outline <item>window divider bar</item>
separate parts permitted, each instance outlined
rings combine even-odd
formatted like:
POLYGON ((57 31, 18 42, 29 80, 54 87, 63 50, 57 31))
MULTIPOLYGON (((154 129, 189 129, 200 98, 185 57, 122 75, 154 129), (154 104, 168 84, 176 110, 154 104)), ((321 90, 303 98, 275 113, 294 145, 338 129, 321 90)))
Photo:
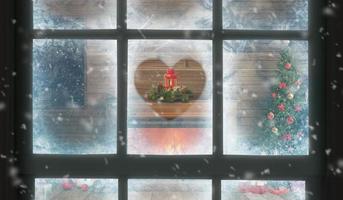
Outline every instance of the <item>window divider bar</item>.
MULTIPOLYGON (((310 37, 308 31, 297 31, 253 30, 222 30, 220 25, 212 30, 147 30, 133 29, 127 30, 120 27, 117 29, 112 29, 92 30, 88 29, 82 30, 47 30, 35 29, 32 33, 32 37, 36 39, 105 39, 116 39, 123 35, 129 39, 197 39, 210 40, 215 39, 215 35, 220 37, 224 39, 278 39, 301 40, 306 40, 310 37)), ((213 24, 216 24, 215 20, 213 24)))
POLYGON ((127 177, 120 177, 118 180, 118 200, 128 200, 128 181, 127 177))
POLYGON ((218 179, 217 177, 213 179, 212 182, 212 190, 213 188, 212 195, 213 193, 212 199, 215 200, 221 200, 221 180, 218 176, 218 179))
POLYGON ((24 166, 20 174, 27 175, 33 174, 38 177, 61 177, 68 173, 72 177, 88 176, 95 177, 119 177, 123 176, 138 177, 147 177, 151 176, 166 177, 173 177, 177 176, 179 178, 188 177, 222 178, 235 179, 244 178, 247 171, 255 174, 254 178, 259 179, 302 179, 308 177, 313 177, 321 175, 316 167, 309 168, 308 166, 313 166, 317 164, 317 160, 310 159, 308 156, 296 157, 262 157, 258 156, 240 157, 228 157, 224 159, 218 159, 213 156, 199 157, 161 157, 157 158, 147 157, 129 157, 125 156, 121 157, 108 157, 101 155, 94 157, 90 156, 81 157, 77 156, 60 157, 42 156, 36 157, 33 159, 26 158, 26 163, 33 163, 29 166, 24 166), (178 163, 180 170, 178 171, 173 170, 174 163, 178 163), (229 174, 234 174, 234 177, 229 176, 229 174), (154 166, 153 170, 150 166, 154 166), (263 173, 267 171, 270 173, 263 173))
POLYGON ((120 30, 126 30, 127 28, 126 17, 127 19, 127 0, 117 0, 117 29, 120 30))
POLYGON ((284 39, 287 40, 307 40, 309 36, 307 35, 309 35, 307 31, 292 31, 272 30, 223 30, 221 33, 224 40, 237 39, 241 40, 252 39, 261 39, 280 40, 284 39))
POLYGON ((119 36, 117 43, 117 54, 118 58, 117 63, 117 101, 118 99, 117 106, 117 155, 123 157, 127 154, 127 60, 128 42, 127 38, 125 34, 126 28, 126 0, 118 0, 117 3, 117 25, 119 36))
POLYGON ((117 64, 117 154, 120 156, 125 156, 127 153, 127 97, 127 55, 128 41, 126 37, 122 37, 117 40, 117 53, 118 57, 117 64))
POLYGON ((223 44, 222 37, 222 0, 213 1, 213 31, 214 29, 213 36, 213 56, 212 54, 213 60, 213 78, 212 82, 213 86, 213 116, 212 114, 213 120, 213 154, 217 159, 223 155, 223 109, 222 90, 223 80, 222 76, 223 72, 223 52, 222 48, 223 44))
POLYGON ((114 39, 118 38, 120 34, 118 30, 111 29, 95 30, 45 30, 35 29, 37 30, 33 30, 32 37, 35 39, 114 39))
POLYGON ((125 34, 126 34, 129 39, 196 39, 211 40, 212 38, 212 30, 145 30, 134 29, 130 30, 127 30, 125 34))

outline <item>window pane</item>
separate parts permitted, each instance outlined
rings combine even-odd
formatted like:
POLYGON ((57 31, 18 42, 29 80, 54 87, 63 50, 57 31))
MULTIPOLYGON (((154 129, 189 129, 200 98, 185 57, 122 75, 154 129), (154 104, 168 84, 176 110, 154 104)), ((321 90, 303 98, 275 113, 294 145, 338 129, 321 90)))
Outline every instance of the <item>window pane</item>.
POLYGON ((212 87, 212 51, 211 41, 169 40, 129 40, 128 93, 128 152, 131 154, 211 154, 212 150, 212 95, 211 91, 212 87))
POLYGON ((173 200, 186 200, 190 199, 197 200, 212 200, 212 185, 210 180, 183 180, 161 179, 145 179, 141 180, 128 180, 128 200, 160 200, 164 199, 173 200))
POLYGON ((223 27, 226 29, 249 29, 272 30, 307 30, 308 26, 308 0, 263 0, 265 1, 257 0, 223 0, 223 27))
POLYGON ((113 179, 63 179, 59 178, 57 179, 35 179, 35 200, 84 200, 88 199, 93 200, 118 200, 118 181, 113 179))
POLYGON ((246 181, 230 180, 222 181, 222 195, 221 200, 239 200, 243 199, 260 200, 305 200, 305 181, 246 181))
POLYGON ((34 40, 33 45, 33 153, 63 154, 91 154, 112 153, 116 153, 116 104, 117 100, 116 87, 116 41, 82 40, 34 40))
POLYGON ((128 28, 133 29, 212 29, 212 0, 190 0, 186 1, 174 0, 128 0, 128 28))
POLYGON ((255 41, 249 40, 241 40, 237 41, 224 41, 224 106, 224 153, 229 154, 276 155, 308 155, 308 71, 308 53, 307 42, 300 41, 276 40, 272 41, 264 40, 255 41))
POLYGON ((83 0, 33 0, 33 12, 34 28, 37 29, 112 29, 116 28, 116 0, 87 1, 83 0))

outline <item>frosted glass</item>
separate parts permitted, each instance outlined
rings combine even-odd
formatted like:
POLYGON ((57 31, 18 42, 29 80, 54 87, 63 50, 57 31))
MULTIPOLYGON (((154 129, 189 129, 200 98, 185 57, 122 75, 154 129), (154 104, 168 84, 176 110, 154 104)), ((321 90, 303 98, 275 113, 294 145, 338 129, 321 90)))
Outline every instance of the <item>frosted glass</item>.
POLYGON ((128 6, 128 28, 133 29, 195 29, 212 29, 212 0, 143 0, 128 0, 127 4, 128 6))
POLYGON ((224 154, 273 155, 308 155, 308 80, 308 51, 307 42, 303 41, 276 40, 272 41, 268 40, 261 40, 257 41, 252 40, 224 41, 224 70, 223 77, 224 119, 223 123, 224 127, 224 154), (289 67, 281 61, 281 53, 288 51, 291 59, 289 67), (291 68, 286 70, 286 66, 291 68))
POLYGON ((82 178, 74 179, 61 178, 47 179, 41 178, 39 179, 35 179, 35 200, 53 200, 57 199, 62 200, 83 200, 87 199, 98 200, 118 200, 118 181, 114 179, 80 179, 82 178))
POLYGON ((247 29, 270 30, 307 30, 308 26, 308 1, 306 0, 235 0, 223 0, 223 27, 226 29, 247 29))
POLYGON ((211 41, 169 40, 129 40, 128 65, 128 154, 211 154, 212 150, 212 54, 211 41), (173 102, 168 102, 161 98, 154 100, 149 99, 148 95, 150 90, 156 85, 164 83, 164 75, 167 71, 168 67, 172 67, 175 71, 177 78, 177 85, 175 88, 181 87, 186 87, 192 91, 192 97, 186 102, 181 101, 173 102))
POLYGON ((222 181, 222 195, 221 200, 231 200, 233 199, 238 200, 298 200, 305 200, 305 181, 260 181, 230 180, 222 181))
POLYGON ((77 0, 33 0, 33 14, 34 28, 37 29, 112 29, 116 28, 116 0, 103 0, 99 1, 77 0))
POLYGON ((163 199, 170 200, 212 200, 212 185, 210 180, 184 180, 162 179, 144 179, 140 180, 132 179, 128 179, 128 200, 159 200, 163 199))
POLYGON ((117 102, 116 65, 116 41, 84 40, 45 40, 34 40, 33 45, 33 147, 33 152, 40 154, 91 154, 112 153, 116 153, 116 108, 117 102))

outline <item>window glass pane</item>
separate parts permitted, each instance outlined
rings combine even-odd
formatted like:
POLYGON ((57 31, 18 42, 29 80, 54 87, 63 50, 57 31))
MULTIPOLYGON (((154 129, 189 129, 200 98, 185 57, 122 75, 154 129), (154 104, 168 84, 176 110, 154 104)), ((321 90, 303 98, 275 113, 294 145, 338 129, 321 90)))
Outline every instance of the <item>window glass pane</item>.
POLYGON ((211 41, 169 40, 129 40, 128 93, 128 153, 133 154, 211 154, 212 150, 212 95, 211 91, 212 87, 212 50, 211 41))
POLYGON ((88 199, 93 200, 118 200, 118 181, 113 179, 67 179, 59 178, 57 179, 35 179, 35 200, 84 200, 88 199))
POLYGON ((308 1, 306 0, 235 0, 223 0, 223 27, 226 29, 249 29, 272 30, 307 30, 308 26, 308 1))
POLYGON ((212 0, 186 0, 188 1, 180 0, 128 0, 128 28, 133 29, 212 29, 212 0))
POLYGON ((260 181, 230 180, 222 181, 222 195, 221 200, 239 200, 243 199, 250 200, 305 200, 305 181, 260 181))
POLYGON ((116 87, 116 41, 82 40, 34 40, 33 45, 33 153, 63 154, 91 154, 112 153, 116 153, 116 104, 117 100, 116 87))
POLYGON ((164 199, 173 200, 186 200, 190 199, 197 200, 212 200, 212 185, 210 180, 190 180, 154 179, 146 179, 142 180, 128 180, 128 200, 160 200, 164 199))
POLYGON ((308 154, 308 56, 307 42, 303 41, 275 40, 261 40, 257 41, 249 40, 240 40, 238 41, 224 41, 224 75, 223 80, 224 84, 223 88, 224 96, 224 153, 229 154, 277 155, 304 155, 308 154))
POLYGON ((116 0, 86 1, 88 0, 33 0, 33 14, 34 28, 37 29, 112 29, 116 28, 116 0))

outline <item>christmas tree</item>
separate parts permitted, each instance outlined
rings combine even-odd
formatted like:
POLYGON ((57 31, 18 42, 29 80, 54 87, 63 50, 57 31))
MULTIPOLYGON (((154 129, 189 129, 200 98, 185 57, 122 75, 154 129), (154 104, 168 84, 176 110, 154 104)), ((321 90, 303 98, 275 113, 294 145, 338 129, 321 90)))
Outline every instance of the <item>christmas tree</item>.
POLYGON ((258 137, 262 140, 258 145, 262 147, 262 151, 267 154, 289 154, 293 155, 300 154, 306 154, 308 147, 307 134, 308 136, 308 116, 307 93, 307 88, 306 81, 297 68, 298 67, 291 53, 290 49, 285 49, 280 54, 280 59, 278 63, 278 72, 275 85, 270 89, 272 89, 270 98, 271 102, 262 123, 262 137, 258 137))

